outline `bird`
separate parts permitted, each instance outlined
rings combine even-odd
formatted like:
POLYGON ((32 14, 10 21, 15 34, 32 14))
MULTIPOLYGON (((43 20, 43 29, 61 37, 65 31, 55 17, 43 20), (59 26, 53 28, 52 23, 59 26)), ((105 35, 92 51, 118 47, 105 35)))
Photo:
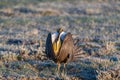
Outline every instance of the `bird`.
POLYGON ((67 63, 74 60, 75 56, 76 53, 79 52, 80 49, 74 45, 74 43, 72 35, 70 32, 66 32, 62 29, 64 28, 58 28, 56 32, 53 33, 49 32, 46 40, 45 52, 48 58, 54 61, 57 65, 57 71, 60 75, 60 68, 62 63, 64 64, 63 73, 65 72, 66 66, 67 63))

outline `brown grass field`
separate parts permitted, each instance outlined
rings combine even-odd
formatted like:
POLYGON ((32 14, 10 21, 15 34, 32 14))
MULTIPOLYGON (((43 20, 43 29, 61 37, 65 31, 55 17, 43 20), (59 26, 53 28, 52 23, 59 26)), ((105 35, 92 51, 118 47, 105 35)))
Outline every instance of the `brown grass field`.
POLYGON ((0 0, 0 80, 120 80, 120 0, 0 0), (45 54, 45 44, 46 38, 49 32, 54 32, 58 27, 63 27, 66 32, 72 32, 74 40, 79 39, 77 46, 81 48, 81 56, 77 61, 71 62, 67 64, 67 74, 63 77, 58 77, 55 72, 56 64, 52 61, 47 58, 45 54))

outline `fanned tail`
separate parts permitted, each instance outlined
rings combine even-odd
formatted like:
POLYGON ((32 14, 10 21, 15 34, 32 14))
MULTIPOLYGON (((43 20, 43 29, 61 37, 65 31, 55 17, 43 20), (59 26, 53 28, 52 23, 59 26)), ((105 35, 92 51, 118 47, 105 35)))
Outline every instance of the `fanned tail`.
POLYGON ((82 48, 78 46, 80 40, 79 39, 75 39, 74 42, 74 48, 73 61, 80 60, 78 59, 82 58, 86 56, 85 53, 82 48))

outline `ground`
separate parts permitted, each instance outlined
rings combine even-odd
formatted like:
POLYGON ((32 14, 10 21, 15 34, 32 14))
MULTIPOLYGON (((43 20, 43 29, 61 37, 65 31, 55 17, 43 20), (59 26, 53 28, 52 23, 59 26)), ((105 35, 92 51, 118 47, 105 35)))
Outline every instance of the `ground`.
POLYGON ((37 80, 62 80, 60 79, 69 80, 120 80, 120 0, 0 0, 0 79, 5 80, 20 80, 28 80, 32 79, 37 80), (67 63, 66 74, 63 78, 56 75, 56 65, 53 61, 48 59, 45 54, 45 43, 47 36, 49 32, 54 32, 58 27, 62 27, 66 32, 71 32, 73 36, 74 40, 78 40, 77 46, 81 48, 80 54, 81 52, 80 58, 73 62, 67 63))

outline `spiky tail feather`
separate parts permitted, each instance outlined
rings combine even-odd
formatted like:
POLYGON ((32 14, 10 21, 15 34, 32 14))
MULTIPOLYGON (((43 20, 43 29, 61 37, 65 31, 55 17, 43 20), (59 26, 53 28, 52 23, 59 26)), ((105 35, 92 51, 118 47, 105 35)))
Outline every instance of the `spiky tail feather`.
POLYGON ((84 51, 83 51, 81 47, 78 46, 80 40, 79 39, 75 39, 74 42, 74 48, 73 61, 80 60, 78 59, 82 58, 86 56, 84 51))

